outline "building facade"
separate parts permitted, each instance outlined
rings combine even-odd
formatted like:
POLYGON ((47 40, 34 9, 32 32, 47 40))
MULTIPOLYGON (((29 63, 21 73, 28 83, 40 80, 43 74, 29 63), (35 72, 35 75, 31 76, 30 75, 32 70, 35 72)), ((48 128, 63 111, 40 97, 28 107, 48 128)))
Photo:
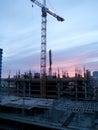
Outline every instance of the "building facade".
POLYGON ((4 50, 0 49, 0 86, 1 84, 1 79, 2 67, 2 55, 3 51, 4 50))

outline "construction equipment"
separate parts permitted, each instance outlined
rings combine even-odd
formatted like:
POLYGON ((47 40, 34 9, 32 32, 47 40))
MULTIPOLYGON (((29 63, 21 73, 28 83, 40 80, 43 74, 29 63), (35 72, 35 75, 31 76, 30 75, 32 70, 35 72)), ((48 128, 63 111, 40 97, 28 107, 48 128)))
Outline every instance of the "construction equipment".
POLYGON ((49 50, 49 76, 52 76, 52 66, 51 68, 52 62, 52 57, 51 50, 49 50))
POLYGON ((46 0, 43 0, 43 4, 42 5, 39 1, 35 0, 32 0, 30 1, 34 3, 41 8, 42 12, 42 21, 41 36, 41 57, 40 72, 40 76, 41 74, 40 79, 41 77, 40 83, 40 87, 41 97, 46 97, 46 28, 47 18, 46 20, 47 13, 51 15, 57 19, 57 20, 62 22, 63 20, 64 22, 64 19, 58 15, 48 8, 46 6, 46 0))
POLYGON ((64 18, 61 17, 52 11, 51 9, 47 8, 45 2, 46 4, 45 0, 44 0, 44 4, 42 4, 36 0, 30 0, 33 2, 40 7, 41 7, 42 11, 42 14, 46 13, 44 14, 48 13, 56 18, 57 18, 57 20, 62 22, 63 20, 64 22, 64 18))

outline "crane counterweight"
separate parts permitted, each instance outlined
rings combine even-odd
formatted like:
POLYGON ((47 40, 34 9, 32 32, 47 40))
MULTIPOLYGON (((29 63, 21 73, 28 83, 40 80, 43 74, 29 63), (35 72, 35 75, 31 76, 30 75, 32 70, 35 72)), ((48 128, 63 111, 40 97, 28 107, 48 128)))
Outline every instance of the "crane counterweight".
POLYGON ((57 20, 63 22, 61 21, 65 21, 64 20, 62 17, 58 16, 57 15, 57 20))

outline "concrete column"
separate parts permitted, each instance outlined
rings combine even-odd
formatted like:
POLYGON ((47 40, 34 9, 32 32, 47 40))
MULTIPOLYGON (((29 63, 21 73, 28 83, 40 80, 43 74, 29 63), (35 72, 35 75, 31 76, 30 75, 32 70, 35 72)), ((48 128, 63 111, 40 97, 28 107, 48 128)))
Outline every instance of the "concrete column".
POLYGON ((84 85, 85 95, 85 100, 87 100, 87 86, 85 82, 84 81, 84 85))

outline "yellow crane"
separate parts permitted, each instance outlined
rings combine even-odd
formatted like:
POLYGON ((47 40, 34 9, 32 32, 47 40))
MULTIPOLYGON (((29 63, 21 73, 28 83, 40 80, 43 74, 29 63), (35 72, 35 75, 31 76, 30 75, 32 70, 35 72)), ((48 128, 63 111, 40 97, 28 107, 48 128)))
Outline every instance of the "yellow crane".
POLYGON ((46 97, 46 30, 47 18, 46 20, 47 13, 51 15, 57 19, 58 21, 63 22, 64 20, 65 19, 61 17, 55 13, 50 9, 46 7, 46 0, 43 0, 43 4, 36 0, 32 0, 30 1, 34 3, 41 8, 42 12, 42 23, 41 27, 42 25, 41 30, 41 57, 40 72, 40 79, 41 77, 40 84, 40 89, 41 97, 46 97))

